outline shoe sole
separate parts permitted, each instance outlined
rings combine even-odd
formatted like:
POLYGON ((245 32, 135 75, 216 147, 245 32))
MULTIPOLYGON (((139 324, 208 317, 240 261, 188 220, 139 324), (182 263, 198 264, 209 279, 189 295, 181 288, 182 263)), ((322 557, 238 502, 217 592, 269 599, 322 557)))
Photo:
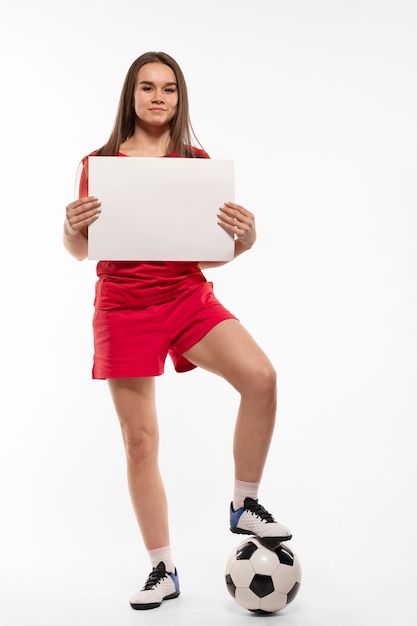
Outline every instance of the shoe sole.
POLYGON ((237 534, 249 535, 253 536, 263 545, 267 548, 271 549, 275 549, 281 542, 290 541, 293 535, 288 535, 280 537, 261 537, 249 531, 235 527, 230 527, 231 532, 237 534))
POLYGON ((161 605, 164 600, 168 600, 176 598, 180 595, 180 591, 176 592, 174 592, 174 593, 164 597, 161 602, 141 604, 131 603, 130 604, 131 607, 136 610, 145 610, 157 608, 161 605))

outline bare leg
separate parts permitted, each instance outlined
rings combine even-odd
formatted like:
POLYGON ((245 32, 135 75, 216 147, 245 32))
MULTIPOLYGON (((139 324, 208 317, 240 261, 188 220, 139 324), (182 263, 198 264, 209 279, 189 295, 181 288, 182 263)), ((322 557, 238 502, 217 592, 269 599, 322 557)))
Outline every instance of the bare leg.
POLYGON ((149 550, 169 545, 169 536, 167 506, 166 496, 158 465, 159 432, 155 404, 155 378, 126 378, 124 379, 108 379, 108 383, 119 419, 126 452, 128 484, 134 510, 141 532, 145 546, 149 550))
POLYGON ((235 479, 247 482, 260 482, 274 429, 276 409, 276 373, 270 361, 245 328, 237 320, 227 320, 217 325, 199 342, 185 353, 186 358, 197 365, 221 376, 234 386, 241 395, 241 400, 235 428, 234 443, 235 479))

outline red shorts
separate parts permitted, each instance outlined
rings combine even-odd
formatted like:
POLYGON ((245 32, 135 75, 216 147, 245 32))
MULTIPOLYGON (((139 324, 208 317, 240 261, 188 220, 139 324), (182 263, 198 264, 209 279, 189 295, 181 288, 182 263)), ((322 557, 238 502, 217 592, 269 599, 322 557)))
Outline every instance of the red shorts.
POLYGON ((137 309, 115 309, 105 310, 96 308, 93 321, 94 337, 94 362, 92 375, 94 379, 157 376, 163 374, 166 356, 169 353, 177 372, 185 372, 197 367, 182 356, 189 349, 200 340, 215 326, 220 322, 227 319, 236 319, 214 296, 212 283, 205 282, 184 290, 181 295, 170 301, 137 309))

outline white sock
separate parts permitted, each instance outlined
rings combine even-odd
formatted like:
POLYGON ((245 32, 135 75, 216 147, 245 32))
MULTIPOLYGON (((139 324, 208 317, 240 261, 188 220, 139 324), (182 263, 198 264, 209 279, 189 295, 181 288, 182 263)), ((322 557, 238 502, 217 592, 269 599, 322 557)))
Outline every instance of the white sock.
POLYGON ((175 566, 172 558, 170 545, 163 547, 151 550, 148 550, 148 552, 151 562, 153 568, 157 566, 161 561, 165 564, 166 572, 175 572, 175 566))
POLYGON ((257 500, 259 487, 260 483, 252 483, 236 480, 235 478, 234 485, 233 507, 235 511, 239 508, 243 507, 245 498, 250 497, 257 500))

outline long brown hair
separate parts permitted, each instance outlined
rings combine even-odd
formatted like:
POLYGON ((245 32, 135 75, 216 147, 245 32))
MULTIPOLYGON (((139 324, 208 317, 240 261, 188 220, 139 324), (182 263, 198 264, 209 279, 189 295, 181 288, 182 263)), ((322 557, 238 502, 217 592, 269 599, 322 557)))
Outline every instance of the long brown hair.
POLYGON ((202 147, 195 134, 190 120, 187 88, 183 73, 177 62, 169 55, 163 52, 147 52, 138 57, 129 68, 123 86, 113 130, 106 144, 99 149, 98 156, 117 156, 121 144, 134 134, 136 114, 133 105, 137 74, 143 65, 156 62, 163 63, 172 69, 176 78, 178 93, 178 100, 177 111, 171 123, 170 140, 168 147, 168 154, 174 153, 179 157, 195 157, 195 152, 191 149, 194 139, 202 147))

